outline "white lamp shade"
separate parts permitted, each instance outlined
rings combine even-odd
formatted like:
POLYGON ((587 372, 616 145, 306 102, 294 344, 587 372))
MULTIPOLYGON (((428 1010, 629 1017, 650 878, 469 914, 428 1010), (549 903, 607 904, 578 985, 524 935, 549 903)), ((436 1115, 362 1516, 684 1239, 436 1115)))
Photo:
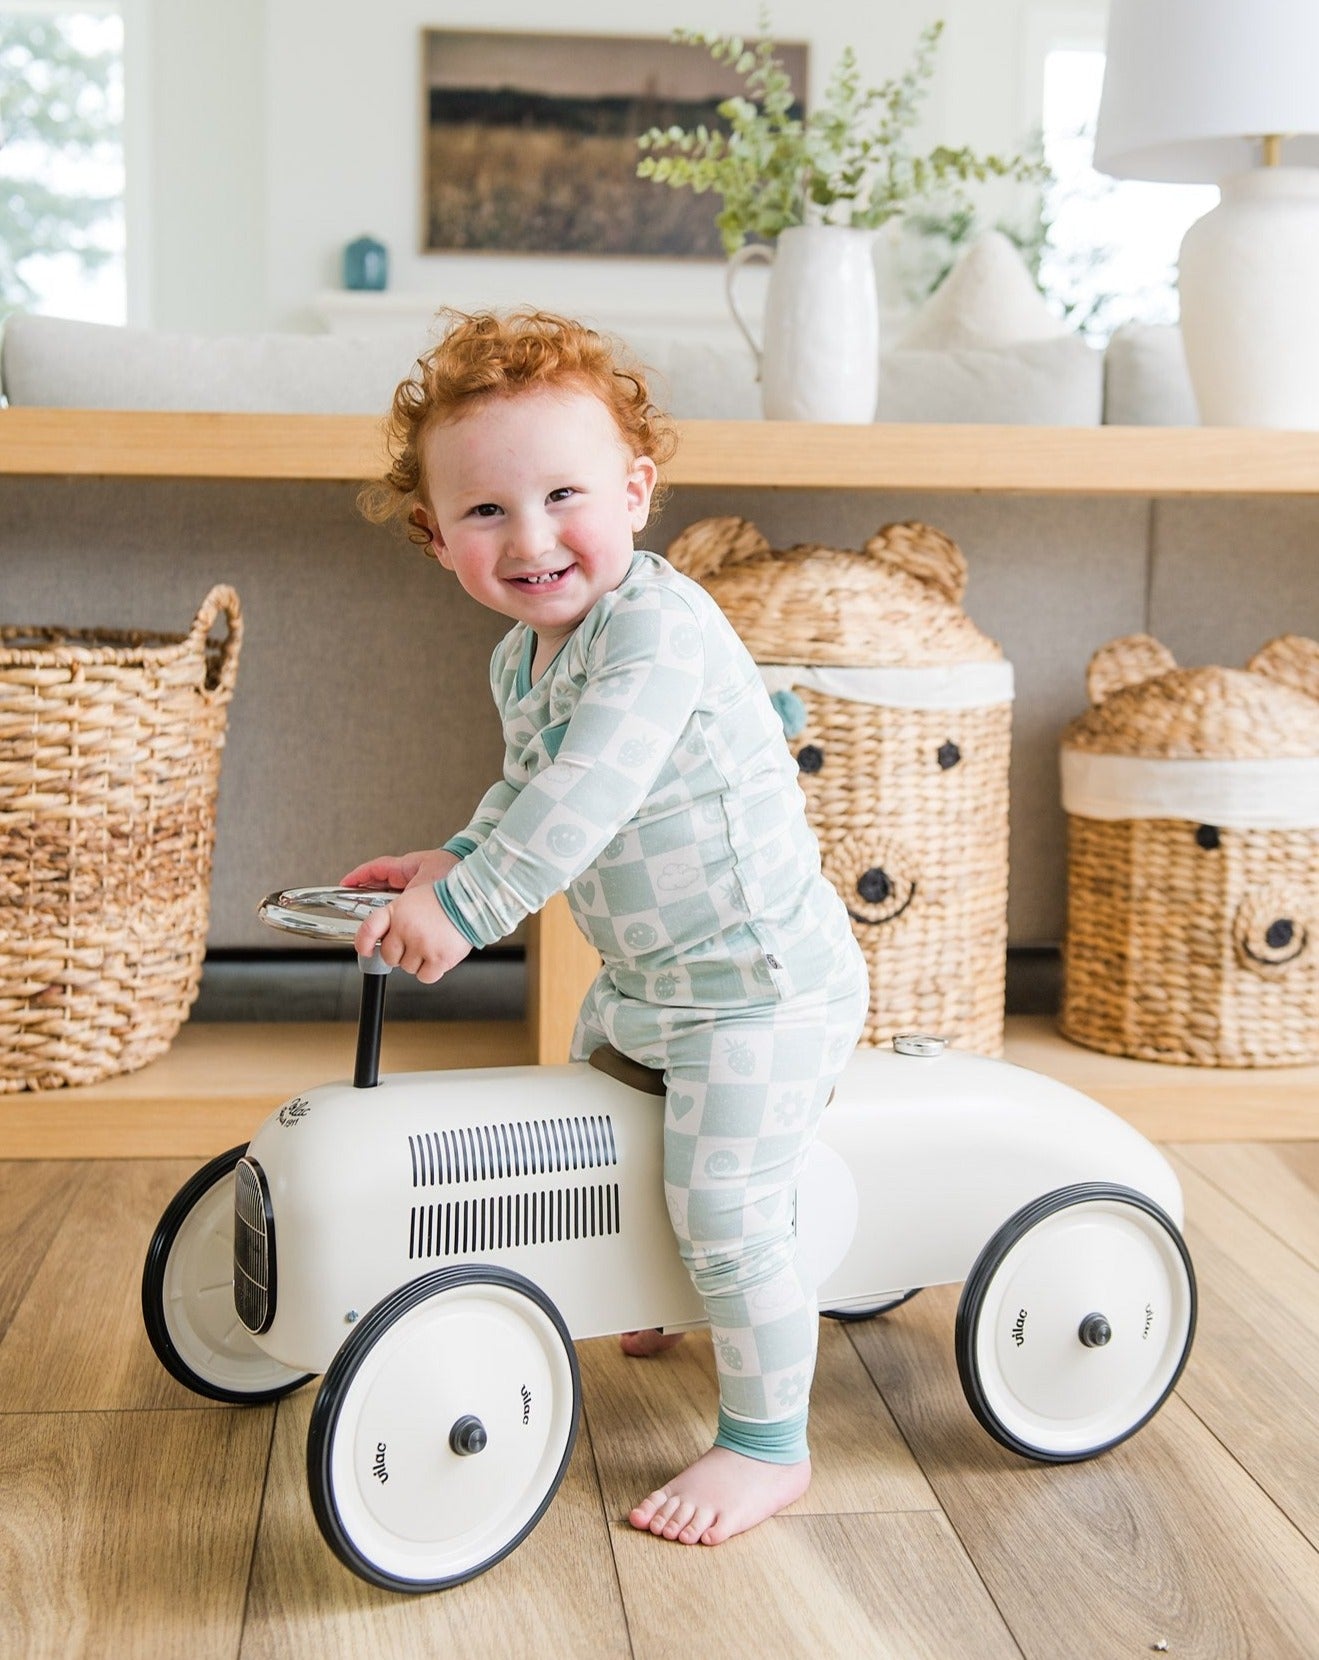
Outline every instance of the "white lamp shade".
POLYGON ((1110 0, 1106 69, 1096 132, 1095 167, 1114 177, 1183 183, 1211 183, 1260 165, 1260 136, 1270 134, 1289 136, 1281 160, 1288 166, 1319 166, 1319 0, 1110 0))

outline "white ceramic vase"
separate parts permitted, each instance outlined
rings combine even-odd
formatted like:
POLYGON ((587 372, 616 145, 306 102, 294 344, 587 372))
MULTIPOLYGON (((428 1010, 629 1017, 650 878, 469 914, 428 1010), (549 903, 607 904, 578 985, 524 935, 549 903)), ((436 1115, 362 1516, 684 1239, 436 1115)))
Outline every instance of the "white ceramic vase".
POLYGON ((1192 225, 1182 244, 1179 271, 1182 334, 1201 419, 1203 424, 1319 429, 1319 169, 1281 166, 1259 169, 1222 180, 1220 205, 1192 225))
POLYGON ((775 248, 747 245, 733 255, 726 273, 726 291, 732 315, 755 355, 762 389, 762 410, 766 419, 868 424, 874 417, 879 385, 879 306, 873 255, 874 232, 846 227, 815 225, 789 228, 780 234, 775 248), (771 265, 762 341, 757 341, 735 302, 735 285, 739 273, 756 260, 771 265))

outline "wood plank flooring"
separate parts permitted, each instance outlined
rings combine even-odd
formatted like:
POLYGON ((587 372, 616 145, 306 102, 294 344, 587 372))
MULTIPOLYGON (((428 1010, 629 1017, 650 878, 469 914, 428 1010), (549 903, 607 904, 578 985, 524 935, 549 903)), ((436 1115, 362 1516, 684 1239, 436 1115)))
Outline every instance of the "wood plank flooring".
MULTIPOLYGON (((1034 1466, 1001 1449, 975 1422, 961 1395, 951 1348, 957 1289, 936 1289, 864 1326, 824 1322, 813 1413, 816 1482, 798 1506, 718 1550, 687 1549, 635 1534, 624 1521, 629 1504, 707 1443, 715 1396, 708 1338, 699 1333, 654 1361, 627 1361, 610 1338, 580 1345, 585 1420, 568 1476, 539 1528, 491 1572, 446 1594, 412 1599, 369 1588, 340 1566, 318 1536, 302 1463, 314 1385, 272 1407, 224 1409, 190 1394, 160 1370, 142 1332, 137 1293, 143 1251, 160 1210, 201 1160, 193 1157, 32 1158, 0 1160, 0 1654, 7 1660, 210 1660, 544 1656, 658 1660, 675 1652, 765 1657, 882 1656, 900 1660, 1104 1660, 1147 1655, 1312 1660, 1319 1652, 1319 1140, 1269 1140, 1266 1125, 1250 1140, 1184 1139, 1169 1147, 1187 1196, 1187 1236, 1200 1279, 1200 1334, 1175 1397, 1138 1436, 1081 1466, 1034 1466)), ((1313 1101, 1282 1115, 1291 1126, 1313 1101)), ((114 1103, 102 1137, 113 1142, 114 1103)))

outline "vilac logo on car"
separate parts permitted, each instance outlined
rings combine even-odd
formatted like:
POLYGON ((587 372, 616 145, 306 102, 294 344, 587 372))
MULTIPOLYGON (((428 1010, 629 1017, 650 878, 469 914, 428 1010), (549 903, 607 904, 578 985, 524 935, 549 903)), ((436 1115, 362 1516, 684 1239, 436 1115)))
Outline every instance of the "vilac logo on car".
POLYGON ((285 1127, 293 1127, 311 1111, 311 1104, 305 1097, 297 1097, 283 1105, 279 1110, 278 1115, 279 1123, 285 1127))

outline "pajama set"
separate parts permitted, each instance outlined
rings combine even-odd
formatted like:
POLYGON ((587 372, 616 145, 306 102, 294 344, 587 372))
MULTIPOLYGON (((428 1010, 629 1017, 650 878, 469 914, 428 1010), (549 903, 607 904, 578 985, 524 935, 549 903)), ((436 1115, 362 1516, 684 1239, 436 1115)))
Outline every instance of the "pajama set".
POLYGON ((841 901, 824 876, 782 728, 753 661, 710 596, 654 554, 639 551, 622 583, 599 600, 534 685, 529 677, 536 636, 526 624, 515 625, 494 652, 490 678, 506 740, 503 778, 487 792, 468 827, 445 845, 462 860, 435 888, 448 916, 473 945, 494 944, 560 890, 604 964, 583 1005, 572 1049, 577 1060, 606 1042, 665 1076, 664 1176, 667 1205, 682 1256, 709 1314, 720 1386, 719 1444, 776 1463, 807 1457, 806 1412, 818 1327, 815 1301, 795 1273, 794 1188, 821 1113, 862 1028, 868 1000, 868 974, 841 901))

